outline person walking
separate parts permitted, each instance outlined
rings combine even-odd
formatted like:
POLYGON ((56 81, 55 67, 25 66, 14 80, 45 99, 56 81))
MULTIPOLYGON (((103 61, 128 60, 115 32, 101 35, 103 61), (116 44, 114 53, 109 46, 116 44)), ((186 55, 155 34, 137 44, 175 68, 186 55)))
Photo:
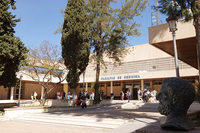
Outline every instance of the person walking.
POLYGON ((87 108, 86 102, 86 98, 84 96, 83 99, 81 101, 82 105, 82 109, 85 108, 87 108))
POLYGON ((69 90, 67 94, 67 99, 70 99, 71 92, 69 90))
POLYGON ((121 97, 122 99, 120 100, 124 100, 124 93, 125 92, 121 91, 122 96, 121 97))
POLYGON ((142 100, 142 92, 140 88, 138 91, 138 99, 139 101, 142 100))
POLYGON ((31 100, 35 99, 34 98, 34 92, 32 92, 31 95, 31 100))
POLYGON ((34 98, 36 101, 37 94, 38 93, 34 92, 34 98))
POLYGON ((147 102, 148 100, 147 93, 147 89, 145 88, 143 92, 143 102, 147 102))
POLYGON ((130 101, 130 96, 131 94, 129 90, 127 90, 127 97, 129 103, 130 101))

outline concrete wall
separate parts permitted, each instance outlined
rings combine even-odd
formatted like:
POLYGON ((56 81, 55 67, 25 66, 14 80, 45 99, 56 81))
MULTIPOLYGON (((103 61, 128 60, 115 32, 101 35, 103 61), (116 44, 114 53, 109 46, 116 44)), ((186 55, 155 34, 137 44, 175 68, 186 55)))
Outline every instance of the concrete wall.
MULTIPOLYGON (((23 99, 31 99, 31 93, 34 91, 36 91, 38 95, 37 98, 40 99, 41 97, 42 86, 38 84, 40 83, 37 82, 28 82, 24 83, 24 90, 23 99)), ((47 98, 51 98, 52 99, 56 98, 55 94, 59 91, 59 92, 63 92, 63 85, 57 85, 57 87, 52 90, 49 94, 48 96, 47 94, 47 98)), ((53 86, 51 83, 48 87, 47 91, 50 90, 53 86)))
POLYGON ((0 86, 0 100, 11 99, 9 98, 8 97, 8 88, 4 88, 3 86, 0 86))
MULTIPOLYGON (((147 28, 149 29, 149 43, 151 44, 160 42, 164 42, 172 40, 172 34, 173 33, 169 32, 169 27, 167 23, 165 24, 159 25, 147 28)), ((177 40, 185 38, 195 37, 196 36, 195 29, 193 25, 193 21, 187 22, 182 21, 178 21, 177 26, 176 37, 177 40)))

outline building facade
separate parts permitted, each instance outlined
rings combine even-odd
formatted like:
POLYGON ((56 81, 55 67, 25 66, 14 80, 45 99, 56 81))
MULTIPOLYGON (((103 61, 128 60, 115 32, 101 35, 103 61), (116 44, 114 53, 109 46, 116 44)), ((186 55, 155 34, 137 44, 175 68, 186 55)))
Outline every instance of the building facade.
MULTIPOLYGON (((119 99, 121 91, 125 92, 129 89, 131 92, 131 99, 137 99, 137 93, 138 89, 144 90, 144 88, 157 90, 159 92, 163 79, 170 77, 176 77, 175 63, 173 53, 172 40, 172 36, 169 31, 167 24, 164 24, 152 27, 149 27, 149 44, 144 44, 130 47, 126 48, 129 49, 129 53, 125 56, 121 65, 116 66, 112 65, 112 59, 104 57, 104 59, 108 62, 106 70, 102 69, 101 68, 99 81, 100 83, 100 91, 105 91, 106 98, 110 98, 111 94, 113 94, 115 99, 119 99), (165 44, 169 44, 169 48, 168 45, 165 44)), ((179 64, 180 77, 185 79, 192 83, 195 88, 196 86, 195 80, 198 80, 199 73, 197 68, 194 64, 198 61, 189 55, 193 55, 186 51, 184 56, 184 50, 182 51, 179 50, 183 47, 178 43, 178 54, 180 57, 178 62, 179 64)), ((21 94, 21 99, 31 99, 31 93, 35 90, 38 94, 39 99, 43 94, 43 88, 36 82, 32 80, 28 77, 24 75, 22 79, 21 94)), ((191 28, 193 23, 178 23, 177 42, 184 42, 184 47, 186 45, 189 50, 190 44, 190 40, 194 38, 195 34, 194 28, 191 28)), ((90 92, 94 92, 94 89, 91 88, 91 84, 95 81, 95 76, 96 72, 93 64, 89 64, 86 70, 84 82, 85 82, 85 91, 90 92)), ((11 99, 18 99, 19 93, 19 86, 11 88, 6 88, 0 87, 0 100, 11 99)), ((68 86, 66 81, 60 84, 54 89, 50 93, 47 97, 48 98, 54 99, 57 92, 66 92, 70 91, 73 92, 68 86)), ((76 89, 76 94, 78 95, 80 91, 83 91, 83 75, 81 75, 79 85, 76 89)), ((195 49, 190 49, 190 53, 193 50, 195 49)), ((49 90, 52 85, 50 83, 49 90)), ((193 47, 194 43, 190 45, 193 47)))

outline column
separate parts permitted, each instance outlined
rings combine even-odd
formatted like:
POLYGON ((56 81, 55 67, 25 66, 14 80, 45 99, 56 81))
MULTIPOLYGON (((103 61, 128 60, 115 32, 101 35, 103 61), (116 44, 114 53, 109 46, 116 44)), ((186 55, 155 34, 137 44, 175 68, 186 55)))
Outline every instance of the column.
POLYGON ((104 83, 105 91, 106 91, 105 94, 106 98, 108 96, 107 93, 107 83, 104 83))
POLYGON ((142 78, 141 83, 141 89, 143 92, 144 88, 144 80, 142 78))
POLYGON ((44 93, 44 87, 42 85, 41 94, 41 99, 43 99, 44 93))
POLYGON ((150 84, 150 89, 153 89, 153 81, 151 79, 150 84))
POLYGON ((110 87, 111 91, 109 92, 113 93, 113 81, 110 82, 110 87))
POLYGON ((65 93, 65 98, 68 98, 66 96, 68 92, 68 84, 64 84, 63 86, 63 90, 65 93))
POLYGON ((13 100, 14 91, 14 87, 11 87, 10 96, 10 100, 13 100))
POLYGON ((85 86, 86 90, 84 90, 88 92, 88 83, 86 83, 86 88, 85 86))

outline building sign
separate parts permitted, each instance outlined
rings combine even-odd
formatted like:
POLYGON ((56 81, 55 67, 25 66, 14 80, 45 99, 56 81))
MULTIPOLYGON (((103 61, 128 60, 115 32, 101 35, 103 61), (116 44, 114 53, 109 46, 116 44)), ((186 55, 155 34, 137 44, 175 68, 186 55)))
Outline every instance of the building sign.
POLYGON ((140 78, 140 75, 127 75, 123 76, 118 76, 114 77, 116 76, 108 77, 101 77, 101 80, 109 80, 122 79, 127 79, 140 78))

